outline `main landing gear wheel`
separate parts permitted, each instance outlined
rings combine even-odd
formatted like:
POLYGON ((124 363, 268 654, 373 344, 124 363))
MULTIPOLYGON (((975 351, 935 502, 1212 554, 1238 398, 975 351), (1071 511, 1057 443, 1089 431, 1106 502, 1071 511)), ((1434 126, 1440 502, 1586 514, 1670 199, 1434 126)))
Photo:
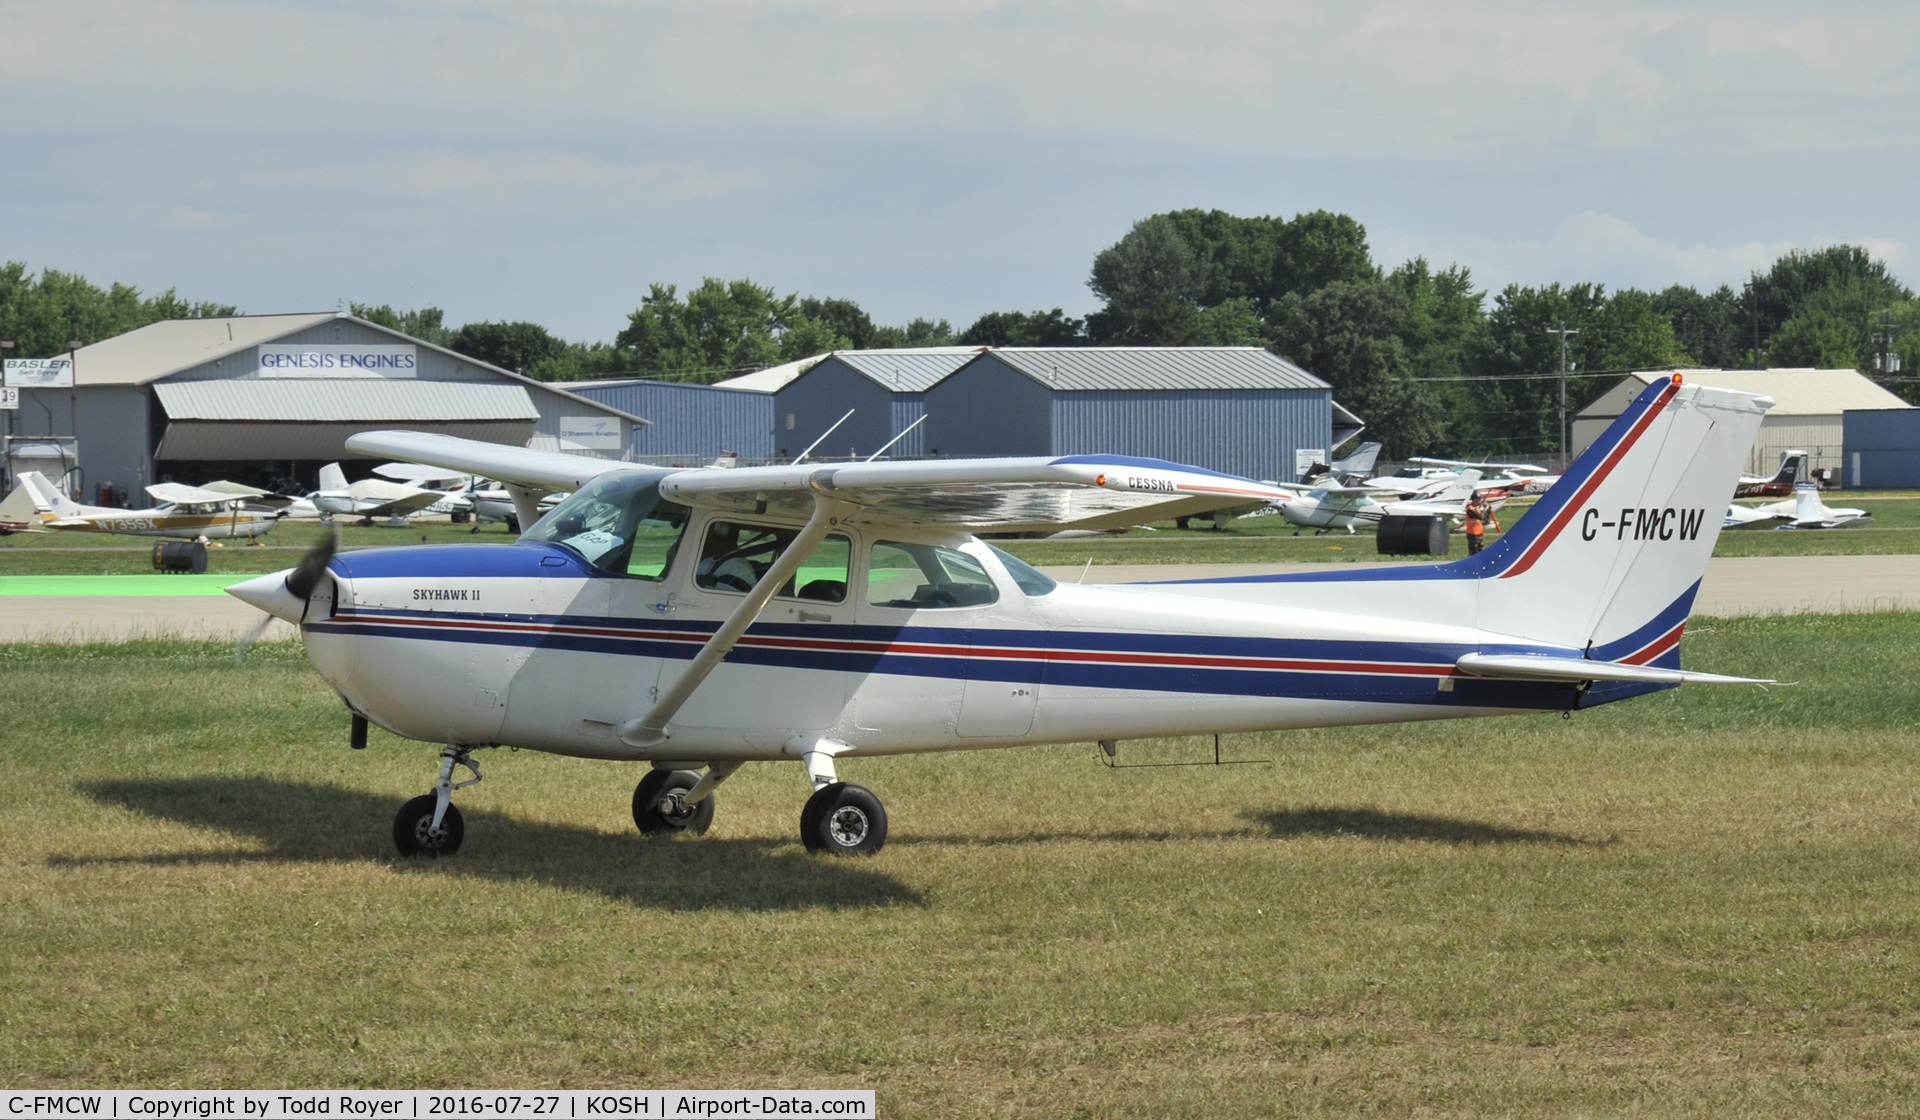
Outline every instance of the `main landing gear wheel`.
POLYGON ((432 824, 437 801, 436 794, 428 793, 406 802, 397 814, 394 824, 394 839, 401 856, 450 856, 458 850, 464 838, 463 820, 458 808, 449 804, 438 828, 432 824))
POLYGON ((801 839, 808 850, 842 855, 873 854, 883 847, 887 833, 887 816, 879 799, 865 787, 836 781, 819 789, 808 800, 801 816, 801 839))
POLYGON ((656 770, 648 773, 636 786, 632 807, 634 820, 640 832, 649 835, 664 833, 704 834, 711 824, 715 811, 715 796, 710 793, 697 804, 688 807, 683 801, 684 795, 699 782, 700 776, 691 770, 656 770))

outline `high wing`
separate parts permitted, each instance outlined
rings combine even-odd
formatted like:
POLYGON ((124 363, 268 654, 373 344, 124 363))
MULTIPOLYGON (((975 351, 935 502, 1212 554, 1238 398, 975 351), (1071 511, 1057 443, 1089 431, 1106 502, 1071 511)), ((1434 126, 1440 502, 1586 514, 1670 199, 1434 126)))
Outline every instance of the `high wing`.
MULTIPOLYGON (((984 532, 1115 528, 1289 497, 1287 489, 1162 460, 1116 456, 1069 456, 777 466, 684 470, 668 474, 661 482, 661 494, 691 506, 807 518, 818 495, 855 507, 877 520, 907 524, 937 524, 984 532)), ((383 432, 352 436, 346 446, 357 454, 389 454, 535 488, 571 490, 608 471, 656 469, 568 455, 530 451, 436 435, 383 432)))
POLYGON ((241 495, 181 484, 164 482, 146 486, 144 491, 160 503, 177 505, 184 504, 231 504, 242 500, 241 495))
POLYGON ((377 479, 367 479, 350 484, 346 492, 357 503, 375 503, 371 505, 360 504, 356 512, 363 517, 403 517, 447 498, 446 494, 377 479))
POLYGON ((538 451, 437 434, 400 431, 376 431, 357 434, 346 440, 347 449, 361 456, 381 456, 448 469, 549 492, 577 490, 594 477, 613 471, 639 469, 634 465, 593 457, 538 451))
POLYGON ((1459 469, 1475 468, 1483 471, 1500 470, 1546 474, 1548 469, 1534 464, 1487 462, 1474 462, 1424 457, 1413 457, 1406 461, 1426 465, 1448 467, 1459 469))

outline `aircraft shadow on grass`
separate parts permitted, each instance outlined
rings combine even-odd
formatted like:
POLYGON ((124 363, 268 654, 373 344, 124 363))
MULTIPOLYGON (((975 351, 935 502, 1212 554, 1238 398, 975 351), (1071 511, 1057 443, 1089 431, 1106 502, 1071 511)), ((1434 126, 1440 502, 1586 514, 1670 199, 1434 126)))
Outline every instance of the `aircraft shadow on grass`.
POLYGON ((1526 844, 1588 845, 1593 842, 1573 836, 1549 831, 1520 829, 1456 818, 1385 812, 1370 808, 1307 807, 1298 809, 1248 813, 1248 819, 1261 823, 1280 839, 1315 836, 1437 842, 1459 845, 1526 844))
POLYGON ((668 910, 847 908, 924 903, 920 893, 858 860, 812 857, 773 840, 711 837, 685 841, 610 834, 570 825, 536 822, 463 806, 467 843, 465 850, 445 860, 402 860, 390 846, 394 800, 336 786, 275 781, 258 777, 209 777, 185 779, 104 781, 79 787, 97 801, 163 820, 249 838, 264 847, 142 855, 52 858, 52 865, 241 863, 381 861, 420 875, 475 876, 592 892, 633 905, 668 910))
POLYGON ((1536 844, 1587 846, 1595 842, 1566 834, 1513 828, 1463 819, 1387 812, 1369 808, 1308 807, 1300 809, 1246 812, 1243 817, 1262 829, 1196 830, 1039 831, 994 835, 922 835, 894 837, 892 844, 975 845, 1031 844, 1059 841, 1086 841, 1123 843, 1248 838, 1266 835, 1279 840, 1316 836, 1447 843, 1458 845, 1536 844))

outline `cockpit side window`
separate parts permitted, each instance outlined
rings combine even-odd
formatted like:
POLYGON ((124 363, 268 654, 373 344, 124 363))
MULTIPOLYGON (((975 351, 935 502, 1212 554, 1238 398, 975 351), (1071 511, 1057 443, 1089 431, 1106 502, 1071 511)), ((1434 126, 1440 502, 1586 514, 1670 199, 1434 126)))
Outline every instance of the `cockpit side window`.
MULTIPOLYGON (((746 524, 724 519, 708 523, 695 576, 696 586, 713 591, 744 592, 752 590, 800 532, 795 528, 746 524)), ((781 596, 837 603, 845 600, 850 568, 851 544, 846 536, 828 535, 801 564, 796 574, 777 592, 781 596)))
POLYGON ((870 605, 906 609, 944 609, 986 605, 996 602, 999 595, 989 575, 977 560, 957 550, 925 544, 883 541, 873 544, 868 567, 867 601, 870 605))
POLYGON ((689 519, 689 508, 661 497, 658 492, 659 475, 648 472, 620 472, 601 476, 566 499, 532 526, 520 539, 555 543, 576 552, 603 571, 657 581, 665 576, 689 519))

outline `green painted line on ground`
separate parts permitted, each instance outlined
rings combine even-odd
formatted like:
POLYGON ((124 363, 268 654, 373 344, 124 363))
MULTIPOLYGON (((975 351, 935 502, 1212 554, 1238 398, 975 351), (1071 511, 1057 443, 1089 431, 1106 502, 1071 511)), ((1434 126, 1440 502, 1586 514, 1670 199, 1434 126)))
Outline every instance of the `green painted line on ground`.
POLYGON ((222 573, 214 574, 48 575, 0 576, 0 597, 15 596, 144 596, 167 597, 221 595, 225 588, 255 577, 256 573, 222 573))

